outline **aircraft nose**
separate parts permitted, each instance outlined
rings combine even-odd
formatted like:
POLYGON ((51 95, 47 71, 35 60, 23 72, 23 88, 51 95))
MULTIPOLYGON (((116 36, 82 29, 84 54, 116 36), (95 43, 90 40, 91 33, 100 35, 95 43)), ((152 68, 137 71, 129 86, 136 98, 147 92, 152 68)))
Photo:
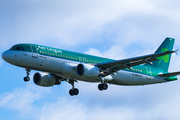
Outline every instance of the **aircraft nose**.
POLYGON ((9 59, 8 51, 6 51, 2 53, 2 58, 6 61, 10 60, 9 59))

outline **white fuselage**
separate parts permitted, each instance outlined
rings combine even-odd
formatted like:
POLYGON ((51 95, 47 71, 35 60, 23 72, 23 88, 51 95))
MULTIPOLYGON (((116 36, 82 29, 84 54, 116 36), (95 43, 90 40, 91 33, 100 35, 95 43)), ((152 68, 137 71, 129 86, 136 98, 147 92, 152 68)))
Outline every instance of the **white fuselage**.
MULTIPOLYGON (((26 68, 30 67, 35 70, 43 71, 44 72, 48 72, 52 74, 57 74, 55 75, 60 76, 69 79, 79 80, 87 82, 101 82, 101 79, 98 77, 91 79, 93 78, 87 78, 79 76, 76 74, 76 70, 75 66, 78 64, 80 63, 80 62, 63 59, 49 56, 41 55, 37 53, 28 52, 22 51, 15 51, 7 50, 9 51, 5 51, 2 56, 6 61, 12 64, 17 66, 26 68), (72 69, 65 66, 68 65, 74 66, 72 69)), ((110 75, 104 78, 105 82, 107 83, 119 85, 141 85, 152 84, 166 82, 168 81, 161 79, 163 78, 156 77, 136 72, 128 71, 124 70, 120 70, 114 75, 110 75)))

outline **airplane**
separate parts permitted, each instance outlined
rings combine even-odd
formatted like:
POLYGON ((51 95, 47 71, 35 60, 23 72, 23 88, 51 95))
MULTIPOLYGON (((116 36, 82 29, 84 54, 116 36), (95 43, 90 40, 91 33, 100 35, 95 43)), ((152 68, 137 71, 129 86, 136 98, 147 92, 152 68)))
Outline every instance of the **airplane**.
POLYGON ((174 44, 175 39, 167 37, 154 54, 153 54, 125 59, 120 60, 116 60, 100 57, 80 53, 59 49, 40 45, 32 44, 18 44, 13 46, 7 51, 3 52, 2 57, 5 61, 11 64, 16 66, 25 68, 27 76, 23 78, 25 82, 29 81, 30 79, 29 75, 31 70, 36 70, 41 71, 34 74, 33 81, 36 85, 44 87, 48 87, 56 85, 60 85, 62 81, 65 81, 72 85, 72 89, 69 90, 69 94, 72 96, 79 95, 79 90, 74 86, 75 82, 80 81, 90 82, 95 83, 99 83, 98 88, 101 91, 108 89, 108 84, 122 85, 127 86, 147 85, 149 84, 164 83, 172 81, 177 80, 177 75, 180 75, 180 72, 175 72, 169 73, 168 70, 172 53, 177 53, 178 50, 172 51, 174 44))

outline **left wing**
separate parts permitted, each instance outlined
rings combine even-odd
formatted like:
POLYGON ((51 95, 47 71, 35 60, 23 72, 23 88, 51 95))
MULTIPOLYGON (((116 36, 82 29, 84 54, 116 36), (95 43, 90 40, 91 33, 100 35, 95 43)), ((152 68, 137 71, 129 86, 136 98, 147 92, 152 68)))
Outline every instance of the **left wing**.
POLYGON ((158 60, 157 57, 163 56, 165 55, 174 53, 176 51, 167 51, 165 52, 157 53, 143 56, 132 58, 122 60, 112 61, 114 62, 100 63, 96 65, 96 66, 100 68, 101 72, 102 71, 100 75, 102 76, 106 76, 112 74, 113 74, 118 71, 122 69, 128 68, 131 69, 131 67, 146 63, 152 63, 150 62, 158 60))

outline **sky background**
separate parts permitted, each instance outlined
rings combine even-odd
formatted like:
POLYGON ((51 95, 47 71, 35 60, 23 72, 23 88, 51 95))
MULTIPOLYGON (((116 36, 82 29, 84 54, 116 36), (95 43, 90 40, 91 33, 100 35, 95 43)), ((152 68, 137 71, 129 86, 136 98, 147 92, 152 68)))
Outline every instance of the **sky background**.
MULTIPOLYGON (((0 0, 0 54, 15 44, 22 43, 32 43, 84 53, 116 59, 121 59, 154 53, 166 37, 172 37, 176 39, 174 49, 180 48, 180 1, 178 0, 115 0, 63 0, 0 0)), ((99 91, 97 87, 99 83, 91 83, 79 82, 75 85, 80 91, 80 95, 71 97, 68 92, 71 87, 70 83, 62 82, 61 86, 56 86, 45 88, 35 85, 32 80, 33 74, 38 71, 31 71, 31 81, 25 83, 23 79, 26 74, 25 69, 14 66, 7 63, 0 58, 0 120, 61 120, 93 120, 100 119, 107 120, 111 119, 116 120, 180 120, 180 81, 144 86, 123 86, 109 85, 108 91, 99 91)), ((179 65, 180 56, 173 54, 169 71, 172 72, 180 70, 180 63, 179 65)))

